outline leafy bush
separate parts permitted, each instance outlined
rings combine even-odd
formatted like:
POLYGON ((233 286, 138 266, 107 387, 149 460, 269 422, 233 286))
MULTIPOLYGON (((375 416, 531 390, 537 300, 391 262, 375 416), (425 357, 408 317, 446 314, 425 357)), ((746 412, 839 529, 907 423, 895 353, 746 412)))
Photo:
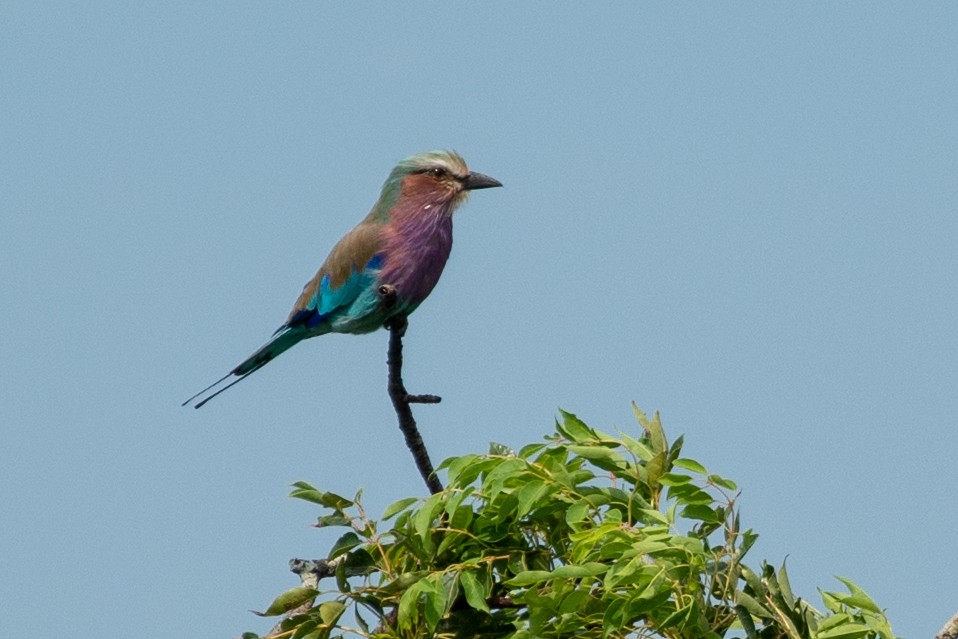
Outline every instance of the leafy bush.
POLYGON ((590 428, 574 415, 562 411, 553 436, 515 452, 495 444, 487 455, 465 455, 443 461, 448 488, 425 499, 407 498, 390 505, 378 522, 365 515, 359 495, 353 501, 298 482, 292 495, 324 506, 319 525, 349 528, 332 547, 325 565, 336 585, 326 589, 299 587, 282 594, 263 615, 288 615, 269 636, 299 639, 354 635, 369 637, 585 637, 748 638, 895 639, 889 623, 879 607, 855 583, 842 579, 848 593, 821 592, 825 613, 792 594, 784 565, 777 570, 765 563, 755 572, 742 562, 757 536, 740 525, 735 482, 707 471, 699 462, 681 457, 682 437, 669 445, 657 415, 649 418, 635 407, 642 436, 612 435, 590 428))

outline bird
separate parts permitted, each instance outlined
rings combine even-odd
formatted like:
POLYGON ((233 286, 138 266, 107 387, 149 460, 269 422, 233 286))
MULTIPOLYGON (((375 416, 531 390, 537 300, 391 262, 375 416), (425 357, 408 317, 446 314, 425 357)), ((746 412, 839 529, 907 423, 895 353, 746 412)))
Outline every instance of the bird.
POLYGON ((503 186, 496 178, 469 170, 463 158, 456 151, 436 150, 413 155, 398 162, 382 186, 379 198, 366 217, 336 243, 313 278, 307 282, 285 321, 266 343, 222 377, 185 401, 182 406, 193 403, 197 409, 255 372, 302 340, 330 333, 363 334, 375 331, 397 316, 406 317, 418 308, 437 284, 451 251, 454 211, 465 202, 471 191, 503 186), (383 293, 389 292, 389 304, 384 303, 383 293))

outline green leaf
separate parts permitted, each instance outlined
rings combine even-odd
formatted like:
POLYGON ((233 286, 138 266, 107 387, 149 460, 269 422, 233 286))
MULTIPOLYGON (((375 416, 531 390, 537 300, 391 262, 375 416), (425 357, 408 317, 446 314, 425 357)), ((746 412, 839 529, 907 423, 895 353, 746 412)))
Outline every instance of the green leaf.
POLYGON ((673 547, 672 539, 662 540, 648 538, 634 543, 632 547, 635 551, 641 555, 650 555, 658 552, 671 550, 673 547))
POLYGON ((600 468, 612 472, 622 470, 629 465, 622 456, 610 448, 598 445, 569 445, 568 448, 573 453, 590 461, 600 468))
POLYGON ((684 444, 684 435, 680 435, 672 444, 670 448, 668 456, 670 460, 678 459, 684 444))
POLYGON ((405 591, 400 599, 398 610, 398 621, 400 628, 409 629, 418 621, 418 604, 426 584, 425 580, 420 580, 413 584, 405 591))
POLYGON ((706 554, 704 542, 700 538, 689 536, 676 535, 670 538, 669 542, 677 549, 682 549, 691 554, 700 557, 703 562, 706 558, 706 554))
POLYGON ((308 619, 299 624, 298 626, 293 634, 292 633, 291 639, 304 639, 308 637, 317 630, 320 624, 316 619, 308 619))
POLYGON ((429 630, 433 632, 445 614, 448 600, 447 593, 441 582, 442 575, 433 573, 426 581, 424 608, 425 616, 429 630))
POLYGON ((483 479, 482 488, 488 499, 495 499, 498 494, 502 492, 507 483, 512 486, 526 478, 532 478, 528 472, 529 462, 518 458, 498 458, 483 479))
POLYGON ((566 613, 576 613, 585 608, 592 599, 592 597, 589 590, 584 588, 577 588, 562 599, 556 611, 561 614, 566 613))
POLYGON ((472 508, 467 505, 465 506, 457 507, 450 517, 449 520, 449 526, 454 529, 464 530, 468 529, 473 519, 474 514, 472 508))
POLYGON ((646 444, 623 433, 620 436, 623 443, 627 450, 639 459, 647 462, 654 456, 654 452, 646 444))
POLYGON ((441 464, 439 468, 448 467, 447 478, 450 487, 463 487, 472 483, 479 475, 483 471, 496 461, 488 458, 473 454, 469 454, 458 457, 453 457, 446 460, 441 464))
POLYGON ((423 541, 424 545, 430 545, 430 531, 436 516, 441 509, 443 505, 441 500, 445 497, 443 493, 439 493, 429 497, 419 511, 415 514, 414 525, 417 534, 423 541))
POLYGON ((325 625, 329 627, 334 626, 346 609, 344 602, 334 600, 322 603, 318 608, 320 617, 325 625))
POLYGON ((664 525, 671 525, 672 521, 667 515, 657 510, 651 509, 641 509, 640 513, 644 515, 649 519, 664 525))
POLYGON ((340 510, 353 506, 354 502, 346 498, 331 492, 321 493, 321 501, 322 505, 335 509, 340 510))
POLYGON ((401 592, 407 592, 419 582, 423 579, 424 575, 423 571, 415 571, 401 574, 380 588, 382 593, 388 595, 392 595, 401 592))
POLYGON ((658 480, 661 485, 666 486, 676 486, 690 483, 692 480, 691 476, 669 472, 662 475, 658 480))
POLYGON ((819 632, 823 632, 829 629, 851 623, 854 623, 852 618, 849 614, 839 611, 834 614, 823 619, 819 625, 819 632))
POLYGON ((353 505, 352 501, 334 493, 320 491, 313 488, 304 482, 297 482, 296 489, 290 493, 290 497, 296 498, 315 503, 337 510, 342 510, 353 505))
POLYGON ((522 587, 546 581, 552 578, 552 572, 543 570, 528 570, 517 573, 512 579, 503 582, 508 586, 515 587, 522 587))
POLYGON ((335 543, 329 553, 329 559, 333 559, 345 553, 363 543, 361 538, 354 532, 350 531, 341 536, 335 543))
POLYGON ((672 613, 659 623, 656 626, 656 630, 659 631, 675 626, 683 627, 693 613, 695 606, 693 603, 679 609, 672 613))
POLYGON ((772 618, 772 613, 763 605, 749 595, 742 591, 735 592, 735 599, 737 604, 751 614, 761 619, 766 620, 772 618))
POLYGON ((681 511, 681 515, 685 518, 699 520, 708 523, 713 523, 717 524, 723 521, 721 517, 711 508, 704 505, 693 504, 684 507, 681 511))
POLYGON ((490 505, 489 509, 493 512, 492 523, 497 526, 513 522, 517 519, 518 499, 514 493, 499 493, 490 505))
POLYGON ((319 516, 315 525, 316 528, 333 527, 351 527, 351 522, 348 518, 341 514, 332 514, 328 515, 319 516))
POLYGON ((783 600, 789 608, 794 607, 795 603, 795 598, 792 592, 786 569, 786 565, 784 560, 779 570, 777 580, 778 580, 779 588, 783 600))
POLYGON ((486 601, 487 594, 475 571, 464 571, 459 573, 459 581, 467 602, 472 608, 489 613, 490 609, 486 601))
POLYGON ((739 621, 746 633, 747 639, 758 639, 758 635, 756 629, 752 616, 749 612, 743 605, 740 604, 735 606, 735 611, 739 621))
POLYGON ((466 539, 465 535, 455 532, 445 532, 440 538, 440 542, 434 554, 439 556, 451 551, 455 555, 459 555, 462 551, 461 546, 466 539))
POLYGON ((354 615, 357 622, 363 632, 362 636, 370 636, 370 628, 368 622, 362 616, 360 613, 360 609, 358 606, 354 608, 354 615))
POLYGON ((593 430, 584 423, 575 415, 559 409, 562 419, 561 423, 557 420, 556 425, 557 431, 568 440, 574 442, 586 442, 595 441, 597 438, 593 430))
POLYGON ((869 597, 865 591, 852 581, 836 575, 836 579, 843 583, 851 594, 846 596, 841 596, 841 601, 847 605, 855 606, 861 609, 880 614, 881 610, 875 602, 869 597))
POLYGON ((691 459, 683 458, 674 460, 673 465, 690 471, 699 474, 704 475, 708 475, 706 468, 696 461, 691 459))
POLYGON ((561 566, 551 572, 551 577, 556 579, 575 578, 591 577, 606 573, 609 567, 607 565, 597 562, 589 562, 581 565, 576 565, 572 564, 561 566))
POLYGON ((856 639, 860 637, 864 637, 868 635, 871 629, 868 626, 856 623, 848 623, 824 630, 816 634, 816 639, 856 639))
POLYGON ((650 486, 658 485, 660 477, 665 473, 667 462, 665 452, 657 452, 652 459, 647 462, 646 467, 648 475, 648 481, 650 486))
POLYGON ((645 587, 638 595, 630 599, 626 611, 626 621, 638 621, 652 611, 666 604, 672 595, 668 582, 660 581, 658 583, 654 582, 645 587))
POLYGON ((409 506, 417 501, 417 498, 410 497, 399 500, 389 505, 383 513, 382 518, 384 520, 388 520, 390 519, 400 512, 404 510, 409 506))
POLYGON ((540 480, 526 483, 518 492, 517 496, 518 504, 516 513, 517 517, 522 517, 542 504, 538 503, 552 491, 553 487, 540 480))
POLYGON ((543 443, 533 443, 525 445, 521 448, 518 454, 519 458, 527 459, 531 457, 540 451, 547 445, 543 443))
POLYGON ((586 503, 578 502, 566 509, 565 518, 566 523, 573 527, 587 519, 590 513, 590 506, 586 503))
POLYGON ((648 419, 644 412, 640 410, 635 402, 633 402, 633 410, 636 418, 648 435, 652 450, 656 454, 660 453, 665 454, 669 451, 667 442, 658 412, 655 413, 653 419, 648 419))
POLYGON ((623 599, 614 599, 608 606, 604 612, 602 622, 605 629, 604 636, 610 636, 610 630, 622 628, 626 623, 624 619, 625 607, 626 601, 623 599))
POLYGON ((737 491, 738 489, 737 484, 733 481, 715 474, 708 475, 708 481, 718 486, 726 489, 730 491, 737 491))
POLYGON ((353 577, 367 574, 377 565, 376 561, 370 553, 363 548, 359 548, 346 555, 339 565, 342 570, 345 577, 353 577))
POLYGON ((682 484, 684 485, 671 486, 668 491, 669 497, 684 505, 692 504, 701 505, 711 505, 715 501, 711 495, 705 491, 692 484, 682 484))
POLYGON ((296 587, 285 592, 278 596, 264 612, 251 611, 258 616, 275 616, 283 614, 308 602, 310 602, 319 594, 317 590, 307 587, 296 587))
POLYGON ((342 562, 336 565, 335 574, 337 588, 342 592, 351 592, 351 586, 347 580, 346 569, 342 562))
POLYGON ((742 533, 742 541, 738 553, 740 559, 745 555, 758 539, 758 535, 749 528, 742 533))
MULTIPOLYGON (((464 489, 452 490, 446 490, 447 495, 444 507, 444 510, 452 519, 463 501, 467 498, 474 492, 474 488, 471 486, 464 489)), ((471 510, 470 506, 466 506, 465 510, 471 510)))
POLYGON ((289 497, 296 498, 325 506, 322 499, 323 492, 313 489, 298 488, 290 492, 289 497))
POLYGON ((827 609, 833 613, 838 613, 845 609, 844 607, 838 599, 831 593, 819 590, 823 601, 827 609))
POLYGON ((625 559, 615 562, 607 572, 604 580, 606 589, 611 590, 621 584, 625 584, 632 583, 641 579, 643 575, 643 571, 646 565, 646 561, 644 557, 640 555, 636 555, 625 561, 625 559))

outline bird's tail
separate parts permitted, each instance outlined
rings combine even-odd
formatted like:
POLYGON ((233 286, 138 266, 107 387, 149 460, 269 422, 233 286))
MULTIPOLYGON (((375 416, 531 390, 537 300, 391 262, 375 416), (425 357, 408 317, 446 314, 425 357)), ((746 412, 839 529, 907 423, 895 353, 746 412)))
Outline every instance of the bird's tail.
POLYGON ((303 327, 290 327, 283 325, 270 340, 228 373, 218 380, 183 402, 182 406, 186 406, 211 391, 213 392, 194 404, 194 408, 198 409, 217 396, 241 381, 264 366, 276 357, 310 335, 303 327), (221 388, 214 390, 232 376, 238 377, 221 388))

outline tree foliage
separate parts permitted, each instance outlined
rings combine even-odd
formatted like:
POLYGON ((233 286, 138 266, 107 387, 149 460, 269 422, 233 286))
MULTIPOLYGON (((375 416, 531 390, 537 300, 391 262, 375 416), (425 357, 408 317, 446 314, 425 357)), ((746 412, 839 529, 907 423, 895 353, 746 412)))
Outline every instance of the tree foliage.
POLYGON ((262 615, 288 615, 269 636, 296 639, 336 637, 576 637, 755 638, 896 639, 882 610, 852 581, 840 579, 848 592, 821 592, 824 609, 820 611, 792 593, 784 565, 777 569, 764 562, 755 570, 742 561, 758 536, 742 526, 736 504, 739 492, 734 481, 709 472, 700 462, 682 457, 682 436, 669 444, 657 414, 650 419, 635 406, 641 436, 611 435, 589 427, 573 414, 561 412, 555 434, 516 452, 497 444, 485 455, 469 454, 442 462, 449 487, 431 497, 402 499, 389 506, 377 521, 366 515, 359 496, 351 500, 298 482, 292 495, 324 507, 318 524, 346 528, 327 555, 334 573, 316 588, 298 587, 280 595, 262 615))

